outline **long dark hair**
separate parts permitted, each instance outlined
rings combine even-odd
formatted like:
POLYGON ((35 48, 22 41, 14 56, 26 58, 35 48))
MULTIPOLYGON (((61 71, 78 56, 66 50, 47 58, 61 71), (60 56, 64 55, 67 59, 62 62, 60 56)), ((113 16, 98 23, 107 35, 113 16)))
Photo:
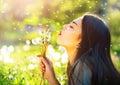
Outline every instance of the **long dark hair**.
MULTIPOLYGON (((110 43, 111 39, 109 30, 107 26, 106 25, 103 20, 98 17, 94 15, 89 14, 85 14, 83 17, 82 22, 82 40, 80 44, 80 47, 78 48, 78 52, 76 56, 76 60, 80 58, 81 58, 81 62, 85 63, 91 70, 92 74, 91 85, 118 85, 118 82, 120 84, 120 75, 114 66, 111 59, 110 52, 110 43), (87 55, 83 55, 86 53, 87 53, 87 55), (88 51, 90 52, 87 52, 88 51)), ((71 66, 73 66, 69 64, 69 61, 68 64, 68 70, 67 68, 68 74, 68 85, 69 85, 71 78, 72 72, 70 72, 71 66)))

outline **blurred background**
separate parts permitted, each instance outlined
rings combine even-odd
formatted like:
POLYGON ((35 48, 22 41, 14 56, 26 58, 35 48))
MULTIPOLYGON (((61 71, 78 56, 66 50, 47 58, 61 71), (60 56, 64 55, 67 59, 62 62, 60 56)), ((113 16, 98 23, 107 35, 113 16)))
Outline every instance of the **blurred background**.
MULTIPOLYGON (((56 40, 58 36, 59 31, 61 30, 63 25, 72 21, 72 20, 81 16, 85 13, 93 13, 98 15, 105 20, 105 21, 108 25, 110 30, 112 39, 111 40, 111 53, 113 62, 116 68, 120 71, 120 0, 0 0, 0 85, 38 85, 40 84, 41 74, 38 64, 39 60, 40 59, 35 56, 40 53, 40 46, 37 42, 37 40, 39 36, 38 31, 39 31, 38 26, 42 25, 46 25, 50 27, 52 30, 52 35, 50 43, 47 50, 47 56, 52 60, 56 74, 56 75, 58 79, 61 83, 61 85, 66 85, 66 73, 67 55, 65 49, 62 47, 57 45, 56 40)), ((48 85, 47 80, 43 80, 43 85, 48 85)))

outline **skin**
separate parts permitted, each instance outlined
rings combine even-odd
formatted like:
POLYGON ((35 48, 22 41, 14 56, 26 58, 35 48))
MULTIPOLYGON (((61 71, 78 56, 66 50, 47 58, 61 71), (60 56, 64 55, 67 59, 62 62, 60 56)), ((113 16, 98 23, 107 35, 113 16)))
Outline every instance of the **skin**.
MULTIPOLYGON (((78 50, 76 49, 78 48, 81 41, 81 37, 82 23, 82 17, 81 17, 79 18, 78 18, 74 20, 68 24, 66 24, 64 25, 62 30, 61 31, 59 36, 57 40, 57 43, 62 46, 66 48, 68 55, 68 59, 72 65, 75 59, 75 56, 78 50)), ((44 57, 40 57, 40 69, 43 73, 44 71, 44 78, 47 79, 50 85, 60 85, 60 84, 57 79, 55 75, 54 69, 52 64, 50 60, 48 58, 44 57)), ((39 54, 38 56, 40 56, 39 54)))

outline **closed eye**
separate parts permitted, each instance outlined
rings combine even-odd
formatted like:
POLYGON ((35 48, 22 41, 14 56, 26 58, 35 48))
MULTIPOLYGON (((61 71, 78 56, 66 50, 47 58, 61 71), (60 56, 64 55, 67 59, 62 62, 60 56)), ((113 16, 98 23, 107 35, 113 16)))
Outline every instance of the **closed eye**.
POLYGON ((71 26, 69 27, 73 29, 73 26, 69 25, 71 26))

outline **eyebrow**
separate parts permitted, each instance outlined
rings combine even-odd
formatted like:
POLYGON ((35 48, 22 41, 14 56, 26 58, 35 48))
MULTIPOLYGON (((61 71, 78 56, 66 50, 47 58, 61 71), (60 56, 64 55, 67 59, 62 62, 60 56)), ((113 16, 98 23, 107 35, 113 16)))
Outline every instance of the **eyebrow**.
POLYGON ((77 23, 73 21, 74 24, 79 25, 77 23))

